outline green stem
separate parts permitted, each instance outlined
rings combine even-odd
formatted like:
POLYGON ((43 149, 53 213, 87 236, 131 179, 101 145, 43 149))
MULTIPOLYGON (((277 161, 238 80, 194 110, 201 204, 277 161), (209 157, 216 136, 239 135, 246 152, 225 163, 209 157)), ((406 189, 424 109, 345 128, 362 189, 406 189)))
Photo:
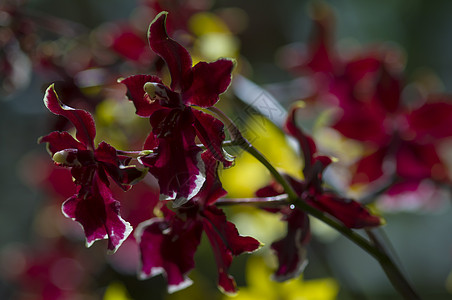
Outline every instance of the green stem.
POLYGON ((366 231, 371 241, 366 239, 351 229, 342 224, 321 211, 309 205, 299 197, 292 187, 287 181, 259 151, 243 136, 233 122, 220 110, 214 107, 208 109, 219 117, 226 125, 233 142, 237 142, 238 146, 252 155, 267 168, 278 183, 282 185, 288 196, 289 203, 293 205, 330 226, 335 229, 376 259, 379 263, 394 287, 406 300, 415 300, 420 298, 416 293, 389 255, 386 250, 381 244, 375 235, 369 230, 366 231))
POLYGON ((265 165, 274 177, 284 188, 284 189, 289 196, 290 201, 293 205, 325 223, 335 229, 375 258, 379 263, 390 281, 396 290, 407 300, 415 300, 420 298, 386 251, 381 245, 375 235, 371 234, 371 230, 366 230, 372 243, 351 229, 338 222, 322 212, 303 201, 296 195, 293 189, 286 180, 268 161, 258 150, 251 146, 244 149, 265 165))
POLYGON ((151 154, 154 151, 150 150, 147 150, 131 151, 116 150, 116 153, 120 155, 127 156, 133 158, 137 158, 151 154))
POLYGON ((226 206, 242 204, 245 205, 261 206, 265 207, 274 206, 279 207, 283 205, 290 205, 287 194, 283 194, 275 196, 268 197, 246 198, 220 198, 214 203, 218 206, 226 206))
POLYGON ((395 263, 382 243, 377 235, 370 229, 366 229, 366 232, 370 239, 378 250, 384 255, 379 260, 379 262, 384 271, 393 285, 398 291, 402 295, 407 299, 411 299, 415 300, 420 298, 411 286, 395 263))
POLYGON ((298 197, 291 186, 286 180, 268 161, 258 150, 251 146, 244 149, 265 165, 274 177, 284 188, 284 189, 289 196, 290 203, 314 217, 320 220, 338 231, 365 251, 374 257, 379 263, 390 281, 398 292, 407 300, 415 300, 420 298, 386 251, 381 245, 375 235, 371 234, 371 230, 366 230, 372 243, 351 229, 331 218, 321 211, 309 205, 298 197))

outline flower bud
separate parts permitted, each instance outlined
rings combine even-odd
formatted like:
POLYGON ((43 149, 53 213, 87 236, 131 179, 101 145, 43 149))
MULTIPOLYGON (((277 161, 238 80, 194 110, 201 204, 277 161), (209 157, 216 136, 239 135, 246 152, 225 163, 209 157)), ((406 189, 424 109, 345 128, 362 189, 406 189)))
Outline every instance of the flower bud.
POLYGON ((160 99, 166 100, 168 99, 168 95, 166 90, 161 84, 154 82, 149 82, 145 83, 143 88, 144 90, 149 96, 151 100, 162 100, 160 99))
POLYGON ((81 164, 77 158, 77 149, 64 149, 66 150, 62 150, 55 153, 52 158, 56 164, 59 164, 71 167, 74 167, 81 166, 81 164))

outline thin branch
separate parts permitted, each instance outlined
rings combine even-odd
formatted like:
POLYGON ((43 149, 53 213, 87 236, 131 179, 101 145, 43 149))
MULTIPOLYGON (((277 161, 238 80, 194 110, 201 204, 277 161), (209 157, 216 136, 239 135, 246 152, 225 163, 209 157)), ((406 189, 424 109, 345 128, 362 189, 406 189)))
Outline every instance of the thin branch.
POLYGON ((287 194, 283 194, 275 196, 269 197, 246 198, 220 198, 214 203, 218 206, 222 206, 239 205, 237 204, 246 205, 261 206, 266 207, 275 206, 288 205, 291 203, 287 200, 289 199, 287 194))
POLYGON ((396 290, 407 300, 415 300, 420 298, 411 286, 385 250, 378 241, 374 235, 368 233, 370 241, 330 216, 308 204, 299 197, 292 187, 287 181, 272 165, 240 132, 233 122, 220 110, 214 107, 208 109, 220 118, 225 124, 230 134, 232 141, 237 142, 240 147, 252 155, 264 165, 270 172, 278 183, 282 185, 288 196, 289 203, 293 205, 330 226, 335 229, 372 256, 377 260, 393 285, 396 290))

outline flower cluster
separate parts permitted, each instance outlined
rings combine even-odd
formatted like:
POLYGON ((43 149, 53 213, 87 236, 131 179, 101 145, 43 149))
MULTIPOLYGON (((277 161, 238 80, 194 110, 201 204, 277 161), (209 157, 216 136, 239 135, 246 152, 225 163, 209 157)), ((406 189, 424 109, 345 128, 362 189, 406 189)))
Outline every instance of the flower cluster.
MULTIPOLYGON (((287 133, 296 138, 302 151, 305 164, 303 170, 304 180, 300 181, 286 174, 288 181, 299 197, 299 200, 319 210, 332 216, 349 228, 368 228, 381 225, 381 220, 369 212, 364 206, 352 199, 346 199, 324 188, 322 179, 324 170, 332 161, 328 156, 319 155, 314 141, 310 136, 306 135, 296 123, 297 106, 291 110, 285 126, 287 133)), ((309 219, 307 214, 296 206, 297 202, 278 209, 269 209, 270 211, 281 213, 287 224, 287 235, 281 240, 274 242, 271 246, 278 256, 279 266, 274 276, 274 280, 283 281, 299 275, 306 264, 306 252, 305 248, 310 238, 309 219)), ((276 182, 255 192, 258 197, 269 197, 282 194, 280 184, 276 182)))
MULTIPOLYGON (((451 183, 445 160, 439 152, 440 143, 451 137, 452 106, 449 95, 428 93, 424 91, 404 93, 408 87, 404 84, 403 58, 399 51, 393 47, 380 46, 364 51, 355 51, 353 55, 346 56, 339 54, 334 45, 332 28, 333 18, 331 10, 327 7, 319 5, 314 12, 315 18, 312 40, 304 54, 293 58, 290 68, 297 73, 301 73, 312 79, 315 89, 311 98, 335 107, 337 112, 330 126, 345 137, 359 142, 363 148, 362 155, 351 167, 351 185, 363 185, 374 190, 382 187, 386 190, 385 194, 393 196, 413 191, 420 191, 421 184, 426 182, 441 183, 451 183)), ((419 199, 420 206, 427 207, 429 199, 419 199)), ((392 206, 404 207, 403 202, 392 206)), ((408 203, 404 206, 414 206, 408 203)))
MULTIPOLYGON (((236 293, 236 282, 229 272, 233 256, 258 250, 262 246, 255 238, 241 235, 220 207, 221 199, 227 195, 218 175, 218 169, 232 167, 234 158, 223 149, 226 138, 223 114, 214 106, 229 86, 235 63, 230 59, 221 58, 213 62, 199 62, 193 65, 192 57, 186 49, 167 34, 167 12, 160 12, 149 26, 148 41, 151 49, 167 66, 170 76, 165 77, 164 68, 159 76, 146 74, 134 75, 117 80, 127 88, 127 98, 133 103, 137 115, 148 120, 151 128, 140 150, 121 151, 103 141, 95 145, 96 130, 93 117, 88 111, 68 107, 59 99, 54 84, 48 88, 44 97, 45 106, 53 113, 66 118, 75 129, 75 136, 66 131, 55 131, 39 139, 41 143, 47 143, 49 151, 56 165, 69 168, 77 188, 75 193, 62 204, 63 214, 79 223, 83 227, 88 247, 101 238, 107 240, 109 251, 114 252, 127 240, 135 243, 139 249, 141 261, 139 277, 143 279, 161 274, 167 279, 169 293, 185 288, 191 284, 188 274, 195 266, 194 257, 204 232, 213 250, 218 272, 218 287, 225 293, 236 293), (147 194, 134 204, 130 198, 121 202, 116 199, 111 180, 124 191, 137 190, 136 183, 156 182, 159 200, 147 194), (165 83, 167 77, 172 81, 165 83)), ((384 175, 381 167, 376 166, 397 146, 397 171, 400 176, 419 178, 432 177, 439 180, 447 179, 443 165, 430 139, 448 137, 451 131, 442 129, 452 111, 449 106, 441 103, 428 104, 407 112, 400 103, 400 82, 383 61, 373 57, 355 62, 336 62, 330 57, 326 43, 320 38, 320 44, 312 54, 311 61, 303 67, 322 74, 318 92, 335 94, 345 112, 333 127, 346 136, 363 141, 373 142, 377 150, 358 162, 356 182, 364 172, 368 183, 384 175), (361 78, 368 78, 368 71, 377 78, 373 93, 365 102, 354 97, 361 78), (424 122, 430 114, 437 114, 438 110, 444 113, 434 125, 424 122), (412 163, 420 158, 425 164, 412 163), (356 120, 364 121, 357 129, 356 120)), ((270 245, 278 257, 278 268, 273 276, 278 282, 299 276, 306 264, 306 246, 310 239, 309 214, 325 220, 349 233, 356 229, 377 227, 382 224, 381 219, 373 214, 362 204, 326 187, 323 181, 323 173, 332 162, 331 157, 320 155, 313 138, 306 134, 297 123, 299 108, 295 106, 290 112, 284 128, 287 134, 295 138, 301 150, 304 164, 302 180, 278 173, 262 156, 258 157, 276 178, 275 182, 257 191, 256 195, 264 199, 286 194, 287 199, 264 209, 279 214, 287 225, 287 235, 270 245)), ((118 53, 138 63, 143 57, 143 44, 132 33, 123 35, 112 46, 118 53), (137 45, 136 53, 117 46, 130 39, 137 45)), ((366 241, 368 248, 376 249, 373 254, 389 265, 389 260, 378 246, 366 241)), ((227 124, 232 142, 242 135, 233 124, 227 124)), ((240 139, 238 145, 253 154, 253 145, 240 139)))
POLYGON ((231 60, 221 59, 211 63, 201 62, 192 67, 192 61, 188 51, 175 41, 168 37, 165 26, 167 14, 163 12, 156 17, 149 27, 149 43, 153 51, 166 62, 171 76, 171 86, 166 86, 159 77, 148 75, 136 75, 120 80, 127 86, 129 98, 135 106, 137 115, 148 118, 153 129, 144 143, 142 151, 136 151, 132 153, 144 167, 140 169, 130 165, 132 152, 119 151, 103 141, 96 148, 94 144, 95 131, 94 120, 88 112, 66 106, 58 98, 53 86, 48 87, 44 100, 47 107, 53 113, 64 117, 72 123, 77 131, 74 139, 68 132, 54 132, 40 139, 40 143, 48 143, 48 148, 56 164, 71 168, 71 172, 77 186, 77 193, 64 202, 62 208, 64 215, 80 223, 85 231, 87 246, 100 239, 108 239, 108 249, 115 252, 132 231, 131 225, 120 216, 120 203, 113 198, 108 177, 114 181, 125 191, 145 176, 147 171, 157 179, 162 202, 172 201, 172 209, 162 205, 155 205, 154 209, 159 210, 159 217, 149 214, 150 219, 139 224, 134 233, 141 252, 142 265, 140 275, 144 278, 163 273, 167 278, 170 292, 186 287, 191 281, 186 275, 194 266, 193 256, 200 241, 202 232, 206 232, 214 250, 219 272, 219 287, 227 293, 233 293, 236 289, 234 280, 227 272, 232 260, 232 256, 254 251, 260 247, 260 243, 253 238, 240 236, 234 225, 228 221, 222 210, 215 206, 215 201, 226 194, 216 173, 220 161, 224 167, 232 166, 232 158, 221 148, 225 137, 222 122, 194 107, 207 108, 215 104, 229 85, 234 64, 231 60), (202 142, 203 148, 196 144, 196 138, 202 142))
POLYGON ((62 210, 67 217, 77 221, 83 226, 85 232, 87 246, 91 245, 98 239, 108 239, 108 249, 115 252, 132 231, 131 225, 120 217, 119 202, 114 199, 109 188, 109 180, 107 175, 115 181, 122 189, 127 190, 145 174, 145 170, 140 170, 133 166, 128 166, 131 160, 129 157, 118 155, 116 149, 104 142, 100 143, 96 149, 94 145, 95 131, 94 121, 91 115, 83 110, 73 109, 61 103, 56 94, 53 85, 47 89, 44 100, 47 108, 53 113, 67 118, 74 126, 76 130, 76 140, 67 132, 53 132, 39 139, 39 143, 48 143, 48 149, 56 164, 71 168, 71 172, 77 187, 77 193, 63 203, 62 210))

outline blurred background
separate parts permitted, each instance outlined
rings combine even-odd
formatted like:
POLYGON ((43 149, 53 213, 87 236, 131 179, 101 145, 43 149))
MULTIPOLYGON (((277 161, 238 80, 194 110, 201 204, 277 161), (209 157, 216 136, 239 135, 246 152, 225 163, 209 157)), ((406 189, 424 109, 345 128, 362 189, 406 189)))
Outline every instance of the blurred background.
MULTIPOLYGON (((204 237, 196 256, 198 266, 190 275, 195 285, 169 296, 162 276, 139 282, 135 275, 138 259, 136 249, 126 244, 115 255, 105 256, 105 244, 99 243, 86 250, 78 225, 64 218, 59 207, 74 191, 69 174, 64 169, 54 169, 44 145, 37 145, 37 139, 51 131, 65 129, 67 124, 51 115, 42 103, 43 92, 53 81, 61 93, 71 99, 70 106, 89 110, 95 114, 99 140, 104 138, 121 149, 131 145, 136 146, 149 130, 148 123, 134 116, 134 107, 124 98, 125 88, 115 83, 117 78, 134 74, 151 72, 158 64, 146 44, 146 29, 159 7, 169 11, 169 33, 189 48, 195 60, 214 60, 218 57, 235 57, 238 61, 237 72, 269 90, 286 108, 293 97, 300 99, 309 94, 310 87, 282 66, 281 52, 288 45, 308 44, 312 27, 311 1, 289 0, 236 0, 146 1, 104 0, 0 0, 0 293, 0 299, 221 299, 225 297, 217 290, 213 255, 204 237)), ((290 285, 266 282, 269 272, 258 259, 268 259, 269 244, 285 231, 277 216, 248 209, 231 208, 227 211, 241 233, 254 236, 266 244, 258 255, 237 257, 230 271, 246 293, 237 295, 237 299, 263 299, 256 291, 268 289, 267 299, 399 299, 377 263, 354 244, 313 220, 314 238, 308 248, 309 265, 300 279, 290 285)), ((372 1, 341 0, 325 2, 334 12, 334 40, 340 48, 386 44, 399 50, 404 60, 406 82, 419 81, 438 93, 452 93, 452 1, 390 0, 372 1)), ((425 299, 450 299, 452 291, 452 245, 450 200, 446 199, 434 209, 414 209, 381 212, 387 223, 383 229, 391 243, 404 272, 425 299)), ((256 116, 244 121, 257 146, 279 167, 296 174, 300 165, 293 151, 283 152, 287 144, 278 128, 269 122, 256 116)), ((251 197, 254 190, 268 183, 269 176, 239 155, 237 169, 223 174, 225 186, 231 197, 251 197), (247 185, 241 186, 244 177, 247 185)), ((229 114, 235 115, 242 104, 229 90, 219 105, 229 114)))

